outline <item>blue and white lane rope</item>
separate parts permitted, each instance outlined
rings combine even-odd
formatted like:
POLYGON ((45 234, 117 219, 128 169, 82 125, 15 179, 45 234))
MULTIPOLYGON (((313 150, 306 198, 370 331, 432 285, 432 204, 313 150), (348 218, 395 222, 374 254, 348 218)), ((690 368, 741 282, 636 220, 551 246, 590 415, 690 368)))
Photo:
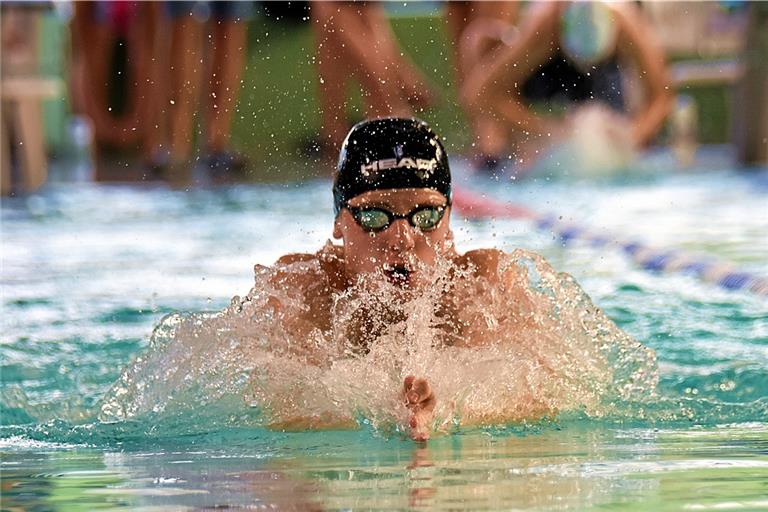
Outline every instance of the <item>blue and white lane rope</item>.
POLYGON ((727 263, 704 256, 689 254, 676 250, 654 248, 636 240, 625 240, 607 235, 603 232, 598 233, 572 223, 561 221, 557 217, 544 215, 533 219, 538 229, 547 229, 555 234, 564 242, 579 240, 596 247, 614 247, 622 251, 636 263, 646 270, 660 272, 674 272, 692 275, 706 282, 714 284, 730 290, 744 290, 768 297, 768 278, 749 272, 742 271, 727 263))
POLYGON ((672 249, 655 248, 639 241, 612 236, 603 231, 598 232, 581 225, 562 220, 557 216, 549 214, 538 214, 524 207, 491 199, 462 189, 453 193, 453 204, 460 213, 469 218, 482 218, 491 217, 530 219, 538 229, 546 230, 556 235, 565 243, 572 241, 580 241, 596 247, 614 248, 621 251, 646 270, 658 272, 673 272, 692 275, 706 282, 714 284, 729 290, 742 290, 768 297, 768 277, 749 272, 742 271, 727 263, 705 256, 695 255, 672 249))

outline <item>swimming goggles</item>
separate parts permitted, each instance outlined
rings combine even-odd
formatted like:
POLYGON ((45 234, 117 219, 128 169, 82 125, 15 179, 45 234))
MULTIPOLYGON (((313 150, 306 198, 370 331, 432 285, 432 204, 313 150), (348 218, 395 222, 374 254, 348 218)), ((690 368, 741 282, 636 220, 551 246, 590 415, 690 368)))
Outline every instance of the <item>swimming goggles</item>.
POLYGON ((358 207, 346 206, 359 226, 364 230, 370 232, 379 232, 388 228, 395 220, 402 219, 406 219, 410 225, 422 231, 430 231, 436 228, 445 213, 446 206, 418 206, 406 214, 398 214, 383 208, 377 207, 358 207))

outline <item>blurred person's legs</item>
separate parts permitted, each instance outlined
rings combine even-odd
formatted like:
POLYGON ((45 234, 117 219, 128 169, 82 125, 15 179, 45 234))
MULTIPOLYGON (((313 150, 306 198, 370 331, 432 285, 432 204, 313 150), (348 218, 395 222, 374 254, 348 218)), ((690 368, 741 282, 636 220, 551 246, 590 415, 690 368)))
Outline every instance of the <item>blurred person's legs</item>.
POLYGON ((351 59, 356 78, 360 81, 363 86, 367 109, 366 116, 370 118, 410 114, 410 107, 402 96, 397 79, 393 80, 391 75, 395 74, 394 49, 387 44, 393 43, 393 39, 380 39, 382 33, 381 24, 386 19, 380 4, 345 2, 327 2, 328 6, 337 10, 329 17, 333 25, 331 36, 339 38, 341 50, 345 53, 338 57, 351 59), (371 23, 371 18, 377 19, 371 23))
POLYGON ((151 3, 109 2, 76 2, 74 6, 74 14, 71 27, 72 39, 71 97, 74 113, 87 116, 86 126, 93 127, 95 179, 140 179, 143 175, 126 173, 126 167, 115 163, 108 155, 122 154, 122 158, 129 158, 139 152, 144 160, 159 142, 155 141, 160 124, 156 116, 161 107, 162 96, 155 85, 165 81, 157 77, 156 52, 156 37, 161 32, 158 26, 160 16, 159 7, 151 3))
POLYGON ((203 136, 199 140, 206 164, 211 168, 227 170, 241 168, 245 165, 243 158, 230 150, 229 144, 231 124, 240 89, 240 81, 245 63, 247 23, 251 13, 251 5, 247 2, 168 2, 166 8, 172 20, 170 52, 170 79, 171 89, 169 130, 170 168, 171 178, 184 178, 184 174, 188 175, 192 165, 193 142, 196 137, 194 119, 196 112, 203 136), (210 48, 204 47, 203 38, 206 28, 210 30, 210 48), (204 87, 205 99, 201 98, 201 85, 205 76, 208 80, 204 87))
POLYGON ((82 90, 73 92, 73 97, 80 103, 76 110, 80 110, 89 117, 93 125, 95 142, 111 145, 120 145, 123 127, 112 113, 108 96, 113 52, 117 36, 109 22, 108 3, 88 2, 75 2, 72 26, 73 51, 81 52, 81 74, 72 85, 80 84, 82 90))
POLYGON ((433 104, 436 96, 419 69, 400 51, 399 46, 391 26, 381 5, 375 3, 367 12, 367 16, 362 17, 362 21, 367 24, 373 35, 373 39, 377 44, 377 50, 382 61, 388 63, 387 69, 396 71, 398 86, 403 97, 413 109, 422 109, 427 108, 433 104))
POLYGON ((231 125, 241 86, 240 82, 245 65, 247 40, 247 23, 251 15, 251 2, 216 2, 211 4, 214 16, 212 29, 212 45, 210 59, 210 78, 206 104, 206 123, 205 127, 207 162, 210 168, 237 169, 242 168, 245 163, 243 157, 232 151, 229 145, 231 125))
POLYGON ((479 73, 471 72, 462 86, 462 101, 476 112, 494 112, 507 126, 507 133, 521 133, 519 144, 533 143, 536 147, 558 145, 565 139, 571 139, 579 123, 586 118, 593 125, 596 118, 604 119, 613 125, 606 126, 605 133, 615 140, 629 140, 632 147, 640 147, 648 142, 661 126, 669 105, 669 89, 664 56, 634 4, 618 4, 602 2, 582 2, 550 3, 533 3, 526 11, 512 44, 503 46, 475 66, 479 73), (629 60, 641 70, 642 86, 646 92, 646 102, 634 112, 626 112, 619 61, 629 60), (632 133, 631 137, 615 137, 614 115, 577 115, 574 106, 599 101, 622 113, 632 124, 623 123, 632 133))
POLYGON ((167 2, 166 6, 171 17, 170 74, 169 126, 170 132, 169 140, 170 158, 171 167, 183 171, 182 166, 189 166, 191 161, 194 133, 194 115, 198 109, 200 83, 203 73, 202 48, 203 22, 195 17, 193 10, 195 2, 167 2))
POLYGON ((556 126, 532 112, 527 104, 522 91, 527 80, 539 74, 543 65, 549 61, 558 47, 557 37, 559 14, 563 4, 538 2, 528 6, 513 30, 505 31, 502 25, 479 20, 467 30, 467 36, 459 45, 464 52, 477 51, 473 56, 462 55, 458 60, 466 66, 474 61, 471 69, 466 69, 460 95, 461 102, 477 131, 477 145, 480 156, 487 160, 491 169, 498 163, 497 156, 504 154, 515 157, 515 167, 518 171, 547 147, 541 135, 556 131, 556 126), (489 40, 497 42, 489 47, 489 40))
MULTIPOLYGON (((453 41, 454 65, 458 86, 472 73, 483 73, 474 66, 502 46, 510 43, 514 36, 520 3, 512 1, 502 2, 447 2, 446 7, 446 18, 449 32, 453 41)), ((496 166, 501 155, 510 152, 509 142, 504 124, 499 120, 494 109, 476 109, 466 105, 462 105, 473 130, 476 151, 484 167, 491 168, 496 166)))
POLYGON ((158 2, 147 2, 142 5, 146 11, 146 19, 145 48, 147 52, 146 67, 147 80, 142 88, 141 117, 143 127, 142 156, 146 168, 154 174, 160 174, 168 164, 170 153, 168 139, 168 113, 170 91, 169 80, 170 25, 162 4, 158 2))
POLYGON ((453 44, 454 66, 454 71, 460 86, 479 60, 501 45, 510 43, 518 20, 520 7, 519 2, 511 0, 503 1, 465 1, 447 2, 445 8, 445 14, 448 31, 453 44))
POLYGON ((313 2, 311 8, 313 29, 316 47, 316 66, 319 79, 318 92, 321 120, 321 138, 318 149, 322 157, 331 159, 337 153, 336 149, 341 143, 349 127, 346 112, 349 78, 352 74, 351 64, 345 59, 338 57, 342 49, 338 38, 328 35, 332 29, 328 27, 329 22, 328 18, 332 12, 330 6, 321 2, 313 2))
POLYGON ((737 89, 738 102, 735 108, 735 134, 737 153, 740 163, 747 166, 761 166, 768 165, 768 88, 768 63, 765 58, 768 53, 768 3, 754 3, 749 6, 749 22, 745 37, 745 47, 743 51, 743 60, 745 64, 745 71, 737 89))
POLYGON ((349 127, 346 116, 347 96, 346 89, 350 76, 354 76, 363 86, 367 117, 371 118, 387 116, 409 116, 412 112, 403 88, 415 87, 419 79, 406 85, 399 77, 400 72, 407 72, 402 67, 405 59, 400 56, 381 5, 366 3, 342 2, 313 2, 311 8, 318 52, 318 70, 320 77, 320 95, 323 141, 329 148, 328 154, 336 152, 349 127))

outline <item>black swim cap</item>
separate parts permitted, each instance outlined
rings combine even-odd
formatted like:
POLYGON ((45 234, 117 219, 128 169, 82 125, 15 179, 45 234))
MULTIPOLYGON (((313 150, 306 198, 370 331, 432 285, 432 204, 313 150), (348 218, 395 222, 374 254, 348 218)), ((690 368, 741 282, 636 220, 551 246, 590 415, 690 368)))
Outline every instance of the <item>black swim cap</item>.
POLYGON ((336 216, 346 206, 349 199, 370 190, 406 188, 431 188, 443 194, 451 203, 451 178, 447 155, 438 137, 425 122, 414 118, 381 118, 358 123, 349 132, 341 148, 333 190, 336 216))

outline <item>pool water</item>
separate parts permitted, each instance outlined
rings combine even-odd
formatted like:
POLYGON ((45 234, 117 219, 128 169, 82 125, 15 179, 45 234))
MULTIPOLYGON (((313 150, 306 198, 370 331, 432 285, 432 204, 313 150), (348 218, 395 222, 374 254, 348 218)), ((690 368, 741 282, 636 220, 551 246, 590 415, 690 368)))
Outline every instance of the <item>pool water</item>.
MULTIPOLYGON (((123 369, 146 348, 153 328, 167 314, 178 311, 217 311, 253 286, 253 264, 269 264, 283 253, 315 251, 329 238, 332 215, 329 183, 323 180, 297 185, 246 185, 184 191, 165 188, 58 183, 31 197, 6 199, 2 204, 2 413, 0 432, 3 507, 42 510, 253 508, 258 509, 615 509, 768 509, 768 304, 765 298, 742 291, 723 290, 687 275, 650 273, 637 267, 617 250, 574 242, 566 244, 526 221, 510 219, 468 221, 453 217, 458 249, 524 247, 543 254, 557 269, 571 273, 601 309, 630 335, 657 352, 660 374, 658 397, 639 414, 598 419, 575 413, 536 423, 465 429, 420 444, 367 427, 354 431, 284 433, 226 422, 197 423, 194 415, 151 424, 139 421, 100 423, 93 418, 103 398, 123 369)), ((745 174, 725 170, 597 182, 532 180, 518 183, 463 177, 458 185, 625 238, 632 236, 650 245, 717 257, 751 273, 768 275, 768 181, 764 172, 745 174)))

